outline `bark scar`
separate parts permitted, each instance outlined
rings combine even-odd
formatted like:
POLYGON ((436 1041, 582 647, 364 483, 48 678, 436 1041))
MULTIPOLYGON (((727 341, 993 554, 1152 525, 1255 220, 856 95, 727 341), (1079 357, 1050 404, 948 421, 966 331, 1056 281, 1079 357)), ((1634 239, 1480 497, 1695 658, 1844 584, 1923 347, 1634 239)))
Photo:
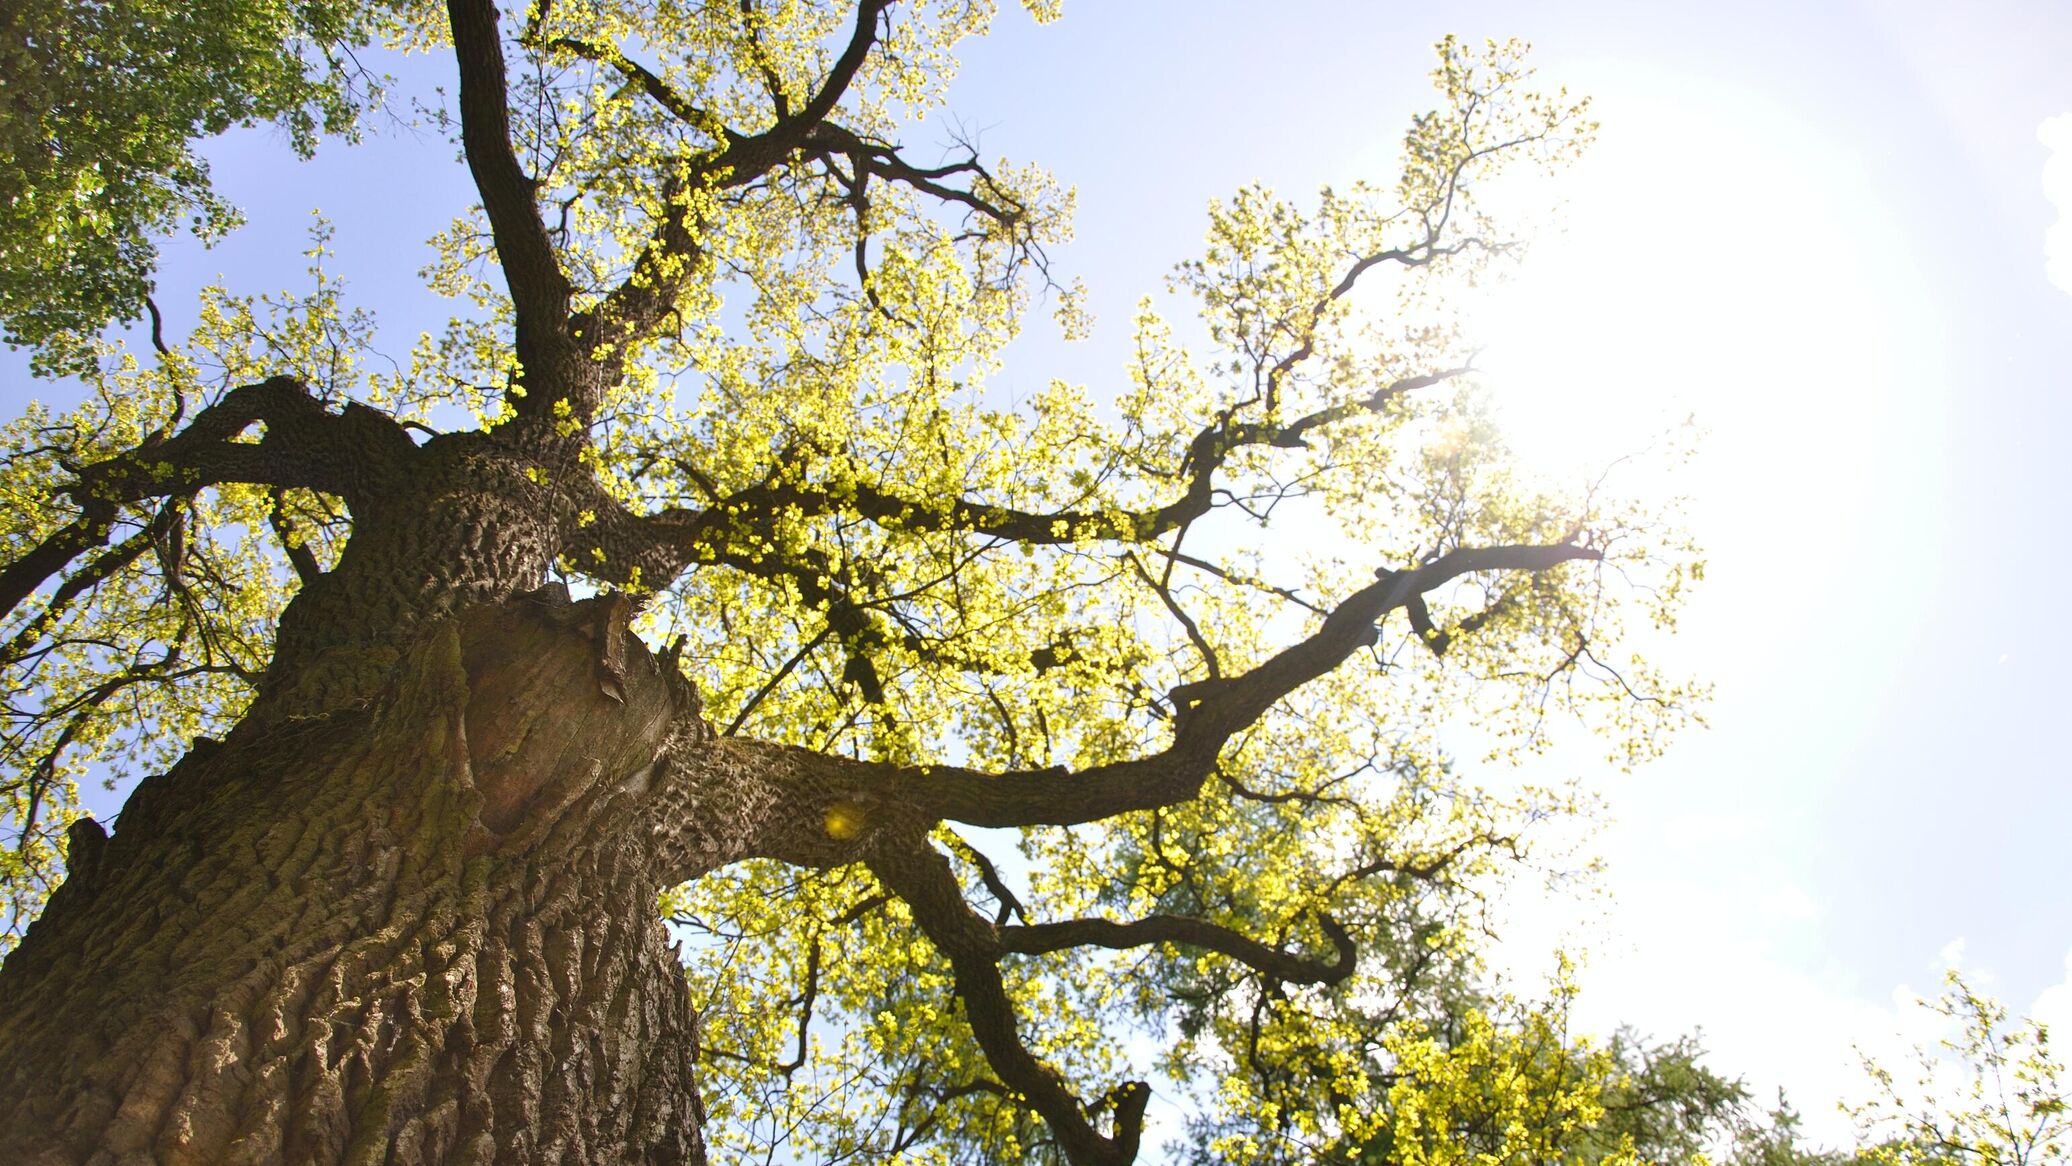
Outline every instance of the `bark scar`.
POLYGON ((620 704, 626 703, 626 641, 630 631, 633 603, 625 593, 616 591, 609 594, 594 610, 592 636, 597 647, 596 672, 600 690, 606 697, 620 704))

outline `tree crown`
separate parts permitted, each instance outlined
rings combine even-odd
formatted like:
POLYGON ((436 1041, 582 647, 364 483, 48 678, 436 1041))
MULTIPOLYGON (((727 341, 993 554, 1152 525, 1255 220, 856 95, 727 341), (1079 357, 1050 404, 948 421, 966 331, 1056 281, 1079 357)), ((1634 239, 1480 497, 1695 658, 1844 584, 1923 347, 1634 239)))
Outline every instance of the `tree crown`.
MULTIPOLYGON (((1246 1155, 1295 1158, 1350 1137, 1359 1103, 1420 1047, 1390 1025, 1439 965, 1467 960, 1472 908, 1542 818, 1579 812, 1570 789, 1484 790, 1457 775, 1439 735, 1466 720, 1500 753, 1536 747, 1550 712, 1582 712, 1626 759, 1649 754, 1695 696, 1618 647, 1622 611, 1664 621, 1695 566, 1677 536, 1640 505, 1544 486, 1510 463, 1477 395, 1453 297, 1520 253, 1477 197, 1502 170, 1558 166, 1590 137, 1584 104, 1532 90, 1518 44, 1440 44, 1436 107, 1411 119, 1394 180, 1325 191, 1305 206, 1255 185, 1211 206, 1205 251, 1174 274, 1199 323, 1178 326, 1145 302, 1119 383, 1006 400, 987 380, 1033 305, 1051 304, 1070 332, 1090 327, 1045 249, 1068 235, 1072 196, 1041 171, 957 150, 925 163, 897 143, 942 97, 959 40, 986 30, 990 3, 760 4, 453 0, 446 10, 300 7, 268 28, 298 52, 267 65, 225 25, 217 79, 130 69, 102 104, 206 93, 154 125, 158 147, 76 136, 136 170, 107 235, 10 257, 8 289, 78 263, 107 278, 63 303, 0 288, 13 338, 50 342, 89 387, 88 403, 63 417, 35 407, 6 429, 5 490, 22 515, 0 542, 11 707, 4 746, 11 845, 0 866, 18 927, 41 900, 81 776, 151 770, 248 713, 318 717, 366 696, 410 619, 300 641, 282 613, 409 523, 398 483, 496 459, 549 535, 541 567, 577 587, 625 592, 635 624, 693 679, 719 735, 796 746, 836 776, 811 849, 788 844, 666 896, 665 909, 718 955, 692 972, 714 1071, 715 1132, 748 1147, 782 1137, 831 1155, 949 1144, 1012 1159, 1038 1144, 1135 1146, 1143 1087, 1067 1092, 1064 1082, 1116 1081, 1129 1058, 1102 1021, 1178 1036, 1162 1070, 1257 1126, 1246 1155), (392 372, 367 359, 371 324, 325 273, 320 235, 306 292, 268 299, 209 289, 194 333, 149 354, 80 332, 137 303, 169 207, 212 207, 190 139, 254 116, 342 129, 355 106, 348 51, 380 36, 453 52, 461 74, 452 123, 482 201, 455 218, 426 277, 460 307, 392 372), (857 859, 899 830, 931 858, 912 870, 857 859), (1011 867, 972 828, 1018 830, 1011 867), (1274 545, 1268 522, 1308 533, 1313 555, 1274 545)), ((85 179, 24 169, 37 208, 85 179)), ((450 615, 452 595, 409 618, 450 615)))

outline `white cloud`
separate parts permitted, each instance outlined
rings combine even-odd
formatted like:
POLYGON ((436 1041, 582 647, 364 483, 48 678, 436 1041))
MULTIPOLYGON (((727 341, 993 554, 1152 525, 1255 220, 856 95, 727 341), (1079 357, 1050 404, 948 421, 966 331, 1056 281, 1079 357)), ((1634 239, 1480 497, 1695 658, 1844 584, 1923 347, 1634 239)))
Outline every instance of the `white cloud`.
POLYGON ((1837 966, 1809 968, 1787 952, 1820 928, 1822 906, 1769 857, 1750 847, 1737 816, 1687 812, 1645 827, 1617 824, 1601 840, 1613 854, 1606 880, 1614 894, 1609 900, 1565 901, 1560 893, 1514 895, 1505 905, 1496 965, 1528 991, 1556 946, 1586 949, 1577 1019, 1584 1030, 1603 1032, 1626 1023, 1659 1040, 1701 1028, 1710 1066, 1730 1076, 1745 1075, 1757 1100, 1767 1103, 1781 1085, 1805 1118, 1805 1131, 1817 1144, 1849 1143, 1855 1130, 1834 1103, 1859 1095, 1862 1075, 1856 1045, 1881 1055, 1905 1048, 1893 1033, 1896 1008, 1861 996, 1851 975, 1837 966), (1673 863, 1666 852, 1682 853, 1688 860, 1673 863), (1659 850, 1641 841, 1665 841, 1659 850))
POLYGON ((1966 945, 1965 939, 1960 936, 1949 941, 1939 952, 1939 958, 1944 965, 1953 968, 1961 966, 1964 956, 1966 945))
MULTIPOLYGON (((1910 1067, 1917 1047, 1932 1048, 1950 1033, 1947 1020, 1919 1003, 1941 993, 1943 970, 1960 966, 1975 988, 1999 991, 1992 970, 1972 964, 1962 937, 1926 953, 1908 983, 1870 983, 1844 959, 1822 952, 1827 908, 1759 838, 1746 838, 1734 814, 1685 813, 1640 824, 1614 824, 1599 840, 1610 853, 1609 900, 1564 901, 1560 893, 1515 895, 1507 902, 1495 964, 1528 991, 1556 946, 1587 949, 1576 1021, 1582 1030, 1604 1032, 1624 1022, 1660 1039, 1701 1028, 1711 1068, 1746 1080, 1757 1100, 1766 1104, 1781 1086, 1802 1117, 1804 1134, 1817 1145, 1840 1147, 1856 1142, 1857 1126, 1838 1104, 1868 1102, 1874 1086, 1862 1067, 1865 1055, 1888 1067, 1910 1067)), ((2026 1010, 2024 998, 2005 1000, 2014 1016, 2030 1015, 2072 1034, 2072 955, 2068 955, 2063 982, 2045 989, 2026 1010)))
POLYGON ((2072 1035, 2072 951, 2068 951, 2064 963, 2064 978, 2060 982, 2045 989, 2039 994, 2028 1012, 2030 1017, 2048 1026, 2054 1034, 2072 1035))
POLYGON ((2065 291, 2072 294, 2072 112, 2045 119, 2038 127, 2037 136, 2050 152, 2044 164, 2042 181, 2045 197, 2058 209, 2059 217, 2047 230, 2044 245, 2046 272, 2051 281, 2065 291))

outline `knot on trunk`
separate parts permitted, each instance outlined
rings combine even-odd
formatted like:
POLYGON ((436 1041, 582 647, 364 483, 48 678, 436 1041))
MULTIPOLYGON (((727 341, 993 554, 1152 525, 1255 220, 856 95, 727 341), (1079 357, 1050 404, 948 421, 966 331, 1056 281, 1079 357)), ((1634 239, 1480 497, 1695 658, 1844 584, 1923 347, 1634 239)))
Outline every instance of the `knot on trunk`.
POLYGON ((92 879, 107 845, 108 833, 92 816, 82 816, 71 823, 67 830, 66 867, 68 881, 86 881, 92 879))

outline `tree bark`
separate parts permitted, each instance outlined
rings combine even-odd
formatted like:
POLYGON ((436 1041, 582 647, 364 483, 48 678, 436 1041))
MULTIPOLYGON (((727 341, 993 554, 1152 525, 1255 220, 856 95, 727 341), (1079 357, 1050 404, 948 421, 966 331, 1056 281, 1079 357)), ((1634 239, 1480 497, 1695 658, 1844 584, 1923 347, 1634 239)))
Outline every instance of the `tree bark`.
POLYGON ((571 602, 541 591, 432 622, 413 637, 377 697, 315 717, 251 717, 222 743, 200 741, 176 768, 141 785, 106 843, 92 827, 76 831, 68 879, 0 971, 0 1155, 8 1163, 703 1162, 695 1017, 655 909, 658 890, 722 863, 745 804, 723 796, 728 766, 697 772, 697 757, 726 757, 698 719, 694 692, 626 630, 623 598, 571 602))

